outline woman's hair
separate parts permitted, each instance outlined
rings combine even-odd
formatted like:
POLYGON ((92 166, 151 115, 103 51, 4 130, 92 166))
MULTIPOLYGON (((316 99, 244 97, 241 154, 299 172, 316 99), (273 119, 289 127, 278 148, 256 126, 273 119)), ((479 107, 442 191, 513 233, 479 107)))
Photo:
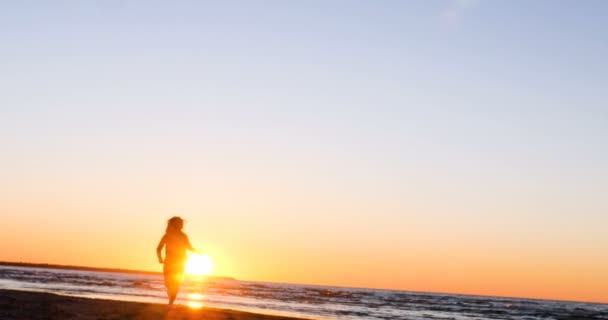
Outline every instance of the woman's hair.
POLYGON ((181 231, 183 227, 184 220, 180 217, 176 216, 174 216, 167 221, 167 225, 166 232, 168 234, 181 232, 181 231))

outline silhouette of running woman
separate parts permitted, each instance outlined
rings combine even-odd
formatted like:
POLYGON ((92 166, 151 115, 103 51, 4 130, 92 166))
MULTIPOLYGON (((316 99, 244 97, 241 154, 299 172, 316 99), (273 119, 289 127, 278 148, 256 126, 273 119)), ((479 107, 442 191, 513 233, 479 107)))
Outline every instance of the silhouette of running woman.
POLYGON ((160 264, 164 263, 163 271, 165 283, 169 300, 169 305, 172 305, 177 296, 184 272, 187 256, 187 250, 193 251, 199 253, 191 244, 186 234, 182 232, 183 224, 183 219, 176 216, 168 220, 166 230, 157 247, 157 255, 160 264), (163 261, 162 250, 165 246, 165 258, 163 261))

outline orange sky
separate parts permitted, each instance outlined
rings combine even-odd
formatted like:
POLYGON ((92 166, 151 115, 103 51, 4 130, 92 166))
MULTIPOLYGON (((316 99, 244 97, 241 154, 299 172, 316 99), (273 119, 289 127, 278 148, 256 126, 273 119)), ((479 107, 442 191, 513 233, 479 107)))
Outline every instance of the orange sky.
MULTIPOLYGON (((151 188, 137 178, 127 179, 122 175, 121 186, 113 183, 115 177, 97 177, 96 182, 67 179, 34 185, 21 178, 23 186, 16 185, 2 190, 7 197, 1 202, 0 211, 12 213, 0 238, 2 245, 0 260, 48 263, 150 270, 161 270, 155 259, 154 249, 164 230, 164 224, 169 212, 180 212, 188 221, 185 228, 193 243, 212 256, 216 264, 215 274, 232 276, 238 279, 396 289, 406 290, 607 302, 608 279, 605 274, 608 259, 600 252, 568 243, 568 237, 578 237, 573 233, 529 230, 526 225, 505 227, 504 221, 483 221, 485 228, 453 229, 449 225, 457 222, 435 220, 442 205, 435 204, 424 206, 412 200, 402 216, 390 217, 374 216, 375 209, 363 200, 343 206, 322 202, 321 194, 310 195, 314 201, 296 206, 291 199, 260 191, 244 194, 238 201, 220 194, 227 190, 210 190, 201 183, 201 194, 180 192, 165 187, 151 188), (349 211, 350 219, 340 218, 339 211, 349 211)), ((167 179, 168 185, 180 184, 167 179)))

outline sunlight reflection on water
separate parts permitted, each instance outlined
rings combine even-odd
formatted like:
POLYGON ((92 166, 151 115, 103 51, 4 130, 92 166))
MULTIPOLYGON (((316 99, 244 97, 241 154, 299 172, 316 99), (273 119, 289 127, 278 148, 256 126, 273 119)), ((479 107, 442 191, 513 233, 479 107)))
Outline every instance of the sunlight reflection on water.
POLYGON ((189 293, 187 296, 189 300, 203 300, 205 296, 203 294, 197 293, 189 293))
POLYGON ((187 301, 187 306, 194 309, 198 309, 203 307, 203 304, 201 302, 189 301, 188 303, 187 301))
POLYGON ((204 307, 203 306, 203 301, 205 297, 205 295, 198 293, 188 293, 187 296, 188 301, 186 303, 188 307, 196 309, 204 307))

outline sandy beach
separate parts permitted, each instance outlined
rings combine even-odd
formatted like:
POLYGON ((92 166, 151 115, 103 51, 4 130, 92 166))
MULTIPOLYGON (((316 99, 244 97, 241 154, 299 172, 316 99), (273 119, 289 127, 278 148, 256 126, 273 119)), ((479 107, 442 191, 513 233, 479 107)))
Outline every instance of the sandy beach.
POLYGON ((177 305, 170 308, 161 304, 94 299, 58 295, 48 293, 7 290, 0 290, 0 320, 18 320, 22 319, 35 320, 90 320, 94 319, 115 320, 136 320, 172 319, 179 320, 184 319, 193 320, 197 319, 216 320, 224 319, 237 320, 294 320, 295 318, 257 314, 232 310, 212 308, 193 309, 186 306, 177 305))

